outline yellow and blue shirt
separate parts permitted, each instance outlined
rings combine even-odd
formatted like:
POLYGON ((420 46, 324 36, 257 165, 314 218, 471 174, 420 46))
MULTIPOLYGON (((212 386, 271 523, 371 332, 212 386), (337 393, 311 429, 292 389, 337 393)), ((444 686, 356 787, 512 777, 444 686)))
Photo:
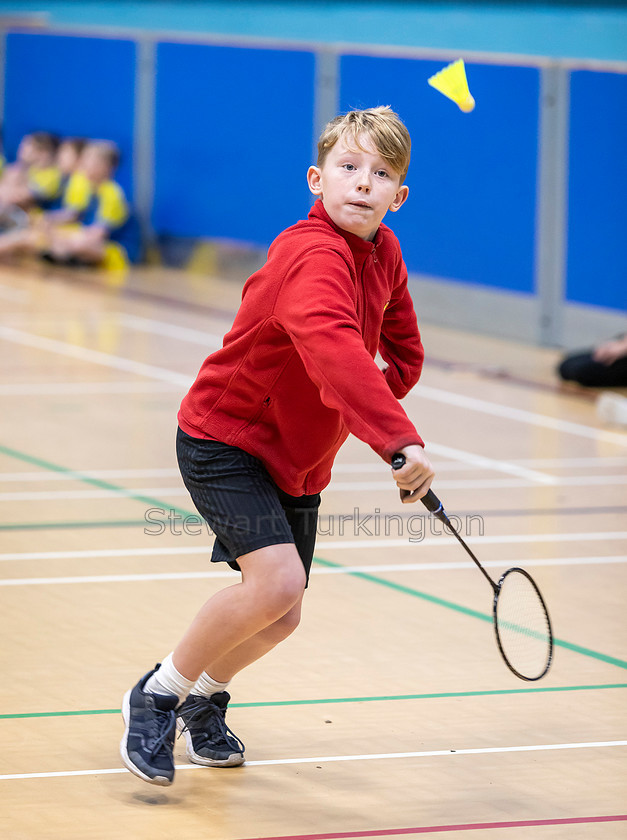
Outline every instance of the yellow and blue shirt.
POLYGON ((85 212, 91 201, 93 192, 91 183, 83 172, 77 171, 66 177, 61 204, 62 209, 73 211, 79 217, 85 212))
POLYGON ((34 166, 30 166, 27 174, 28 182, 28 187, 35 198, 38 205, 44 209, 50 209, 51 205, 58 199, 62 191, 62 172, 55 166, 44 167, 34 166))
POLYGON ((132 215, 123 190, 119 184, 111 180, 106 181, 94 187, 83 173, 79 171, 70 176, 65 189, 62 204, 63 208, 74 211, 83 225, 95 224, 105 228, 111 241, 117 242, 125 248, 131 263, 138 260, 140 248, 139 229, 132 215))

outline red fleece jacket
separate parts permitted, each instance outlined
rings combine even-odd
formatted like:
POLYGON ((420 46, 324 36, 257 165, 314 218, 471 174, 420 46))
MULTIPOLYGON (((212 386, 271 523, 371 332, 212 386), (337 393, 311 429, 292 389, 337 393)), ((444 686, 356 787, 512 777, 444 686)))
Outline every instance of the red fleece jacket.
POLYGON ((213 438, 238 447, 260 459, 280 488, 293 496, 318 493, 329 483, 334 457, 351 431, 388 462, 396 451, 410 444, 424 444, 398 401, 418 382, 424 355, 398 240, 388 227, 381 225, 372 243, 335 226, 318 199, 307 218, 281 233, 270 247, 266 264, 248 279, 232 329, 225 337, 222 348, 205 359, 197 378, 182 403, 178 418, 182 430, 195 437, 213 438), (373 360, 378 350, 388 366, 383 373, 373 360))

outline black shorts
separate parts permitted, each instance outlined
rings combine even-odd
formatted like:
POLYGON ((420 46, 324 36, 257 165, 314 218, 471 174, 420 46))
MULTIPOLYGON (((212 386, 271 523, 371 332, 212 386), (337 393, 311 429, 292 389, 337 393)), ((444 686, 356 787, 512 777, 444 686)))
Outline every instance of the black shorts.
POLYGON ((227 562, 233 569, 240 570, 236 558, 252 551, 275 544, 292 543, 296 546, 308 578, 314 553, 320 495, 291 496, 280 489, 259 460, 241 449, 216 441, 195 438, 188 435, 179 428, 177 435, 177 452, 179 467, 185 484, 197 509, 216 535, 211 560, 215 562, 227 562))

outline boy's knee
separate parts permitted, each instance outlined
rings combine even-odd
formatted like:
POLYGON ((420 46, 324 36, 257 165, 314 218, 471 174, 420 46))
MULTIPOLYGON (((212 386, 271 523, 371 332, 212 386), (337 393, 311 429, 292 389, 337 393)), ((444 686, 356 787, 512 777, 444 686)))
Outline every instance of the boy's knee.
POLYGON ((300 623, 301 615, 301 605, 299 601, 293 608, 280 619, 276 623, 278 626, 277 630, 282 634, 284 639, 296 630, 300 623))
POLYGON ((292 569, 282 569, 276 576, 274 580, 268 580, 265 589, 267 596, 267 602, 273 605, 278 616, 283 618, 302 597, 306 582, 306 577, 299 558, 299 566, 292 569))
POLYGON ((300 604, 298 604, 267 628, 265 632, 272 643, 277 644, 291 635, 297 628, 300 622, 301 613, 300 604))
POLYGON ((276 621, 284 617, 302 597, 306 583, 305 571, 294 544, 280 544, 264 548, 238 559, 243 575, 244 583, 254 589, 257 603, 263 604, 271 621, 276 621))

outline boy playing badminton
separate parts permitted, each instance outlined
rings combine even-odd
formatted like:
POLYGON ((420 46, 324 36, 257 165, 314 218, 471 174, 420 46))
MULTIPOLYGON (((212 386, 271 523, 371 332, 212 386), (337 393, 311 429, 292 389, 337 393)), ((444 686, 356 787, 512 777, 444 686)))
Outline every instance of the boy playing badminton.
POLYGON ((296 629, 313 556, 320 491, 328 484, 335 455, 351 431, 389 463, 395 452, 403 452, 407 464, 393 475, 399 487, 412 492, 403 501, 416 501, 428 491, 434 472, 423 452, 423 442, 398 402, 418 380, 422 366, 423 352, 398 240, 381 222, 387 211, 398 211, 409 193, 403 183, 410 159, 410 137, 399 117, 388 108, 374 108, 335 118, 326 126, 318 143, 318 165, 309 167, 307 184, 317 199, 307 219, 284 231, 271 246, 265 266, 247 280, 238 313, 221 349, 207 358, 180 408, 177 453, 183 478, 195 504, 216 534, 212 561, 225 561, 242 572, 242 581, 217 593, 202 607, 175 650, 125 694, 123 709, 126 728, 120 747, 124 763, 134 774, 153 784, 168 785, 174 780, 173 747, 177 721, 186 738, 189 760, 208 766, 230 766, 243 763, 244 746, 226 726, 227 688, 234 675, 272 649, 296 629), (382 372, 373 359, 378 351, 388 366, 382 372))

